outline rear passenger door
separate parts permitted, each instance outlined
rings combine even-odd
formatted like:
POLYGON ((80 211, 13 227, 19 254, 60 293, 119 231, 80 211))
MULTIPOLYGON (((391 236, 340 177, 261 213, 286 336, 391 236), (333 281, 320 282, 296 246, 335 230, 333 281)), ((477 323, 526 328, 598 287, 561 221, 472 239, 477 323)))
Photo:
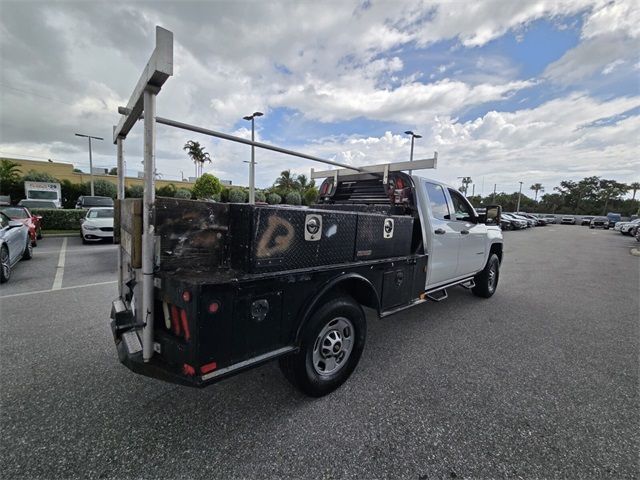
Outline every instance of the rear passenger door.
POLYGON ((449 188, 448 192, 451 199, 452 215, 454 220, 451 224, 452 229, 459 235, 460 241, 460 247, 458 259, 458 269, 455 276, 461 276, 470 274, 474 274, 484 268, 487 230, 486 224, 479 223, 473 208, 463 195, 457 191, 449 188))
POLYGON ((460 243, 460 234, 454 227, 449 203, 442 186, 425 180, 425 190, 428 202, 430 223, 431 232, 426 232, 430 239, 428 247, 428 265, 427 286, 435 286, 452 279, 456 276, 460 243))

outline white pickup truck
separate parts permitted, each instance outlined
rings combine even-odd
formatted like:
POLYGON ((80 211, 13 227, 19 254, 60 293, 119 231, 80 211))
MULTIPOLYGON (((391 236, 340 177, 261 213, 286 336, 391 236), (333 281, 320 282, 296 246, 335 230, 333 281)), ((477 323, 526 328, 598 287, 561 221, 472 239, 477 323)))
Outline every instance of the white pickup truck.
POLYGON ((156 198, 153 215, 155 238, 153 313, 141 311, 140 231, 141 201, 135 198, 118 201, 117 228, 123 272, 120 297, 113 304, 111 325, 121 361, 136 372, 187 385, 200 387, 276 358, 289 381, 311 396, 326 395, 345 381, 356 367, 365 344, 367 326, 363 306, 371 308, 383 317, 428 301, 443 301, 448 288, 459 284, 481 297, 491 297, 496 290, 503 253, 499 207, 490 207, 480 216, 461 193, 440 182, 406 174, 407 162, 369 167, 360 172, 337 170, 311 173, 316 178, 327 177, 321 185, 319 204, 307 207, 231 204, 163 198, 156 198), (153 326, 153 356, 143 359, 140 331, 153 326))

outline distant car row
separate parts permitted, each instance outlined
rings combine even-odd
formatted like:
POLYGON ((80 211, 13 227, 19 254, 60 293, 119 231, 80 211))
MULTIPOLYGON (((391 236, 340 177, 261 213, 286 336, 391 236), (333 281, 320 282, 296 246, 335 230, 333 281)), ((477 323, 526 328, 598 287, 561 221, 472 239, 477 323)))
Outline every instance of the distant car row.
MULTIPOLYGON (((103 196, 80 196, 77 201, 75 207, 77 209, 88 209, 94 207, 114 207, 114 202, 112 198, 103 196)), ((52 200, 30 199, 23 199, 18 202, 18 206, 29 208, 48 209, 54 209, 61 208, 52 200)))
MULTIPOLYGON (((31 259, 33 255, 33 249, 37 244, 37 240, 42 238, 42 216, 34 215, 24 206, 1 205, 0 210, 0 283, 6 283, 10 278, 13 267, 22 259, 27 260, 31 259)), ((81 221, 81 237, 84 244, 102 240, 113 240, 114 224, 114 207, 95 207, 89 209, 85 217, 81 221)))

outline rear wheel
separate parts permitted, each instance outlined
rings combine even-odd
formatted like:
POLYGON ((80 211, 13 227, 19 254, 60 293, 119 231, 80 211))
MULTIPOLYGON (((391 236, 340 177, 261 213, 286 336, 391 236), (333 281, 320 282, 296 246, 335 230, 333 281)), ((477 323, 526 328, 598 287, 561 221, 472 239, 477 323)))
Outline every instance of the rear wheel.
POLYGON ((28 260, 32 259, 33 255, 33 243, 29 240, 31 239, 27 238, 27 242, 22 258, 24 260, 28 260))
POLYGON ((491 297, 494 294, 498 284, 500 262, 498 256, 495 254, 491 254, 484 269, 474 277, 475 286, 472 289, 473 294, 480 297, 487 298, 491 297))
POLYGON ((0 249, 0 283, 5 283, 10 279, 11 273, 11 266, 8 248, 4 244, 0 249))
POLYGON ((285 376, 293 385, 306 394, 315 397, 323 396, 333 391, 345 382, 357 366, 364 347, 366 335, 366 320, 361 306, 350 297, 342 296, 330 300, 321 305, 312 315, 304 328, 300 350, 296 353, 280 359, 280 366, 285 376))
POLYGON ((42 239, 43 237, 43 236, 42 232, 41 227, 38 227, 36 236, 38 240, 42 239))

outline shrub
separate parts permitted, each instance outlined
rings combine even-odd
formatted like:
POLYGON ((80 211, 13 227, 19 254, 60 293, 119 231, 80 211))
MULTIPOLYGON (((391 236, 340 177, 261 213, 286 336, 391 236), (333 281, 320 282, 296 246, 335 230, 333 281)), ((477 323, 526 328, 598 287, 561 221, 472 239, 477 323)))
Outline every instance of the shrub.
POLYGON ((176 198, 191 199, 192 197, 191 191, 185 188, 180 188, 176 190, 175 195, 176 198))
POLYGON ((286 195, 285 199, 285 203, 291 205, 301 205, 302 201, 301 196, 298 192, 290 192, 286 195))
POLYGON ((47 182, 58 183, 58 180, 50 174, 45 172, 39 172, 35 170, 31 170, 21 179, 24 181, 30 181, 47 182))
POLYGON ((246 192, 240 189, 231 189, 229 192, 228 196, 229 200, 227 200, 231 203, 244 203, 247 201, 247 197, 246 192))
POLYGON ((175 197, 176 195, 177 190, 174 184, 171 183, 169 184, 156 189, 156 193, 158 196, 169 197, 175 197))
POLYGON ((265 202, 266 200, 266 196, 264 192, 260 191, 256 191, 255 194, 255 201, 258 202, 265 202))
POLYGON ((212 198, 214 194, 220 193, 222 187, 218 178, 211 174, 205 173, 196 180, 193 190, 193 195, 198 199, 203 199, 212 198))
POLYGON ((269 193, 266 197, 267 204, 268 203, 272 205, 279 204, 280 204, 282 200, 282 198, 276 193, 269 193))
POLYGON ((42 216, 42 226, 43 230, 80 230, 80 221, 86 214, 86 210, 74 209, 31 209, 33 214, 42 216))
MULTIPOLYGON (((115 184, 105 180, 99 179, 94 181, 94 195, 99 196, 105 196, 110 197, 115 199, 117 195, 117 188, 115 184)), ((86 184, 86 190, 90 193, 90 182, 86 184)))
POLYGON ((230 189, 226 187, 222 187, 220 194, 221 201, 224 202, 228 202, 229 200, 229 195, 230 189))
POLYGON ((144 190, 142 185, 134 185, 130 187, 125 189, 125 197, 134 198, 142 198, 143 196, 144 190))
POLYGON ((304 192, 304 201, 305 205, 311 205, 316 203, 319 195, 318 189, 314 187, 311 187, 304 192))

